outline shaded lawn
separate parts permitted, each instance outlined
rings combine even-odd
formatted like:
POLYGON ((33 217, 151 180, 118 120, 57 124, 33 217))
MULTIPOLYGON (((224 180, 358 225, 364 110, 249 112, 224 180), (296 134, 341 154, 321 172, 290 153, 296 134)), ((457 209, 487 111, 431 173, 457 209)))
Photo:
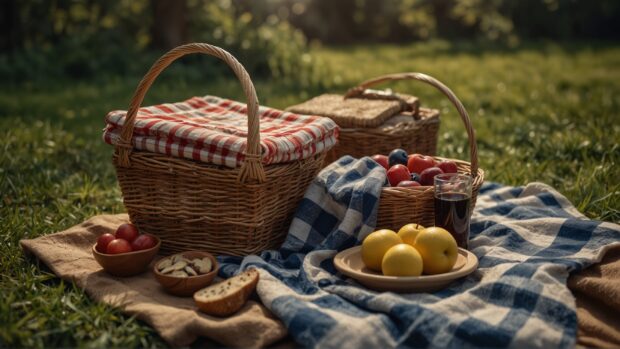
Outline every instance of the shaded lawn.
MULTIPOLYGON (((481 50, 474 46, 455 46, 437 42, 404 46, 380 45, 314 49, 314 53, 332 73, 323 76, 321 85, 302 87, 292 83, 263 80, 255 81, 261 104, 282 107, 301 101, 325 90, 342 92, 362 80, 386 73, 409 71, 419 71, 435 76, 453 89, 468 109, 477 132, 480 162, 488 180, 514 185, 543 181, 555 187, 572 201, 581 212, 594 219, 620 222, 620 186, 618 164, 620 160, 620 45, 531 45, 515 50, 481 50)), ((140 77, 107 77, 103 74, 96 82, 50 81, 12 86, 0 85, 0 204, 0 265, 2 298, 0 302, 0 344, 11 346, 158 346, 165 345, 149 327, 109 307, 92 302, 78 289, 53 277, 35 261, 25 258, 18 245, 19 239, 35 237, 67 228, 95 214, 124 212, 110 157, 112 149, 100 140, 104 114, 111 109, 124 109, 140 77)), ((420 96, 424 105, 442 109, 442 120, 439 139, 439 155, 467 159, 466 134, 455 110, 437 91, 418 82, 404 82, 389 87, 420 96)), ((147 97, 147 104, 175 101, 196 95, 210 94, 241 99, 242 93, 236 81, 200 76, 186 79, 166 72, 147 97)), ((204 64, 221 64, 206 59, 204 64)))

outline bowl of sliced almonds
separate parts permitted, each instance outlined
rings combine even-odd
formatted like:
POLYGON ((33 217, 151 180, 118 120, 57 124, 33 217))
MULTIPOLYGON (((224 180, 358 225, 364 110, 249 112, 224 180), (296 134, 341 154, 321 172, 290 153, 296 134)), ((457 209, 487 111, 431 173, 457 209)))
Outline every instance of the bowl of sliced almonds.
POLYGON ((219 266, 215 257, 211 253, 200 251, 188 251, 162 258, 154 264, 153 271, 157 280, 168 293, 178 296, 192 296, 196 291, 209 285, 213 280, 217 274, 219 266))

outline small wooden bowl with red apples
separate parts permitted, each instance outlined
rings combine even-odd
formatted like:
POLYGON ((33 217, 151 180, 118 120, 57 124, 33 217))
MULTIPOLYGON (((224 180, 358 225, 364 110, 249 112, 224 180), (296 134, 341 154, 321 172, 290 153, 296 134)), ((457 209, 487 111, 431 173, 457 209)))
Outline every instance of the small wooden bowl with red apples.
POLYGON ((99 236, 97 242, 92 248, 92 252, 95 259, 107 273, 116 276, 133 276, 144 272, 158 252, 160 248, 161 243, 160 239, 150 234, 141 234, 135 225, 127 223, 119 226, 114 234, 106 233, 99 236))

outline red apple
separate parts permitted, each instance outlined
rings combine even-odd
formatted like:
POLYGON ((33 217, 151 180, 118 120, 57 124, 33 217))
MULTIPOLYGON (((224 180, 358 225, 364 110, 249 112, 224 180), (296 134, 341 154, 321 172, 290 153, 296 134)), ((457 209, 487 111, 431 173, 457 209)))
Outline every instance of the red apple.
POLYGON ((421 174, 425 169, 435 166, 435 160, 431 157, 417 154, 413 154, 415 155, 409 157, 407 165, 408 168, 411 173, 417 173, 421 174))
POLYGON ((401 187, 417 187, 421 185, 421 184, 416 181, 406 180, 404 181, 402 181, 396 186, 401 187))
POLYGON ((157 239, 153 236, 149 234, 145 234, 138 236, 131 244, 131 246, 134 251, 143 250, 149 249, 155 247, 157 244, 157 239))
POLYGON ((387 170, 389 169, 389 161, 387 156, 386 155, 382 155, 378 154, 372 156, 372 159, 383 167, 387 170))
POLYGON ((97 239, 96 250, 101 253, 106 253, 108 244, 115 239, 115 236, 109 233, 104 233, 106 234, 103 234, 97 239))
POLYGON ((126 223, 119 226, 116 231, 115 236, 118 239, 123 239, 129 242, 131 242, 137 238, 139 234, 139 232, 136 226, 130 223, 126 223))
POLYGON ((118 238, 114 240, 113 240, 108 244, 107 249, 107 253, 110 254, 118 254, 130 252, 132 251, 132 248, 130 244, 127 240, 118 238))
POLYGON ((448 160, 444 160, 444 161, 439 162, 436 167, 440 168, 443 172, 444 173, 457 173, 458 171, 457 164, 452 161, 448 160))
POLYGON ((399 164, 392 166, 387 172, 387 177, 389 182, 391 186, 398 186, 396 185, 402 181, 409 180, 410 180, 410 175, 409 171, 406 166, 399 164))
POLYGON ((420 173, 421 183, 423 186, 427 186, 434 185, 434 177, 439 174, 442 174, 443 172, 440 168, 436 167, 430 167, 420 173))
POLYGON ((422 156, 421 154, 416 153, 408 155, 408 165, 410 160, 411 162, 411 159, 415 157, 422 156))

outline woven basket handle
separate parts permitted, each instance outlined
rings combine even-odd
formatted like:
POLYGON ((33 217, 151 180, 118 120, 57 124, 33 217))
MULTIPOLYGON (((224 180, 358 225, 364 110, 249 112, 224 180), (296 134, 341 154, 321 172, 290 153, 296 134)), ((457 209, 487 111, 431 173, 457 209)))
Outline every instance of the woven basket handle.
POLYGON ((470 149, 471 171, 472 177, 476 177, 478 169, 478 164, 477 147, 475 133, 468 114, 465 108, 461 102, 451 90, 445 85, 436 79, 428 75, 420 73, 411 72, 409 73, 401 73, 385 75, 372 79, 363 82, 359 85, 351 89, 345 94, 345 98, 358 94, 362 91, 372 86, 387 82, 403 80, 416 80, 424 82, 433 86, 443 93, 452 103, 457 108, 468 134, 470 149))
POLYGON ((130 166, 130 154, 132 150, 131 141, 137 113, 149 88, 161 72, 177 59, 188 54, 201 53, 216 57, 224 61, 233 71, 241 83, 247 102, 248 124, 247 146, 245 154, 245 160, 238 175, 238 181, 243 182, 252 179, 261 182, 265 181, 265 174, 261 159, 260 136, 259 128, 260 122, 258 115, 259 103, 254 86, 249 75, 243 66, 228 52, 218 47, 202 43, 190 43, 172 49, 157 60, 142 79, 132 97, 121 132, 119 140, 115 146, 119 157, 119 165, 126 167, 130 166))

